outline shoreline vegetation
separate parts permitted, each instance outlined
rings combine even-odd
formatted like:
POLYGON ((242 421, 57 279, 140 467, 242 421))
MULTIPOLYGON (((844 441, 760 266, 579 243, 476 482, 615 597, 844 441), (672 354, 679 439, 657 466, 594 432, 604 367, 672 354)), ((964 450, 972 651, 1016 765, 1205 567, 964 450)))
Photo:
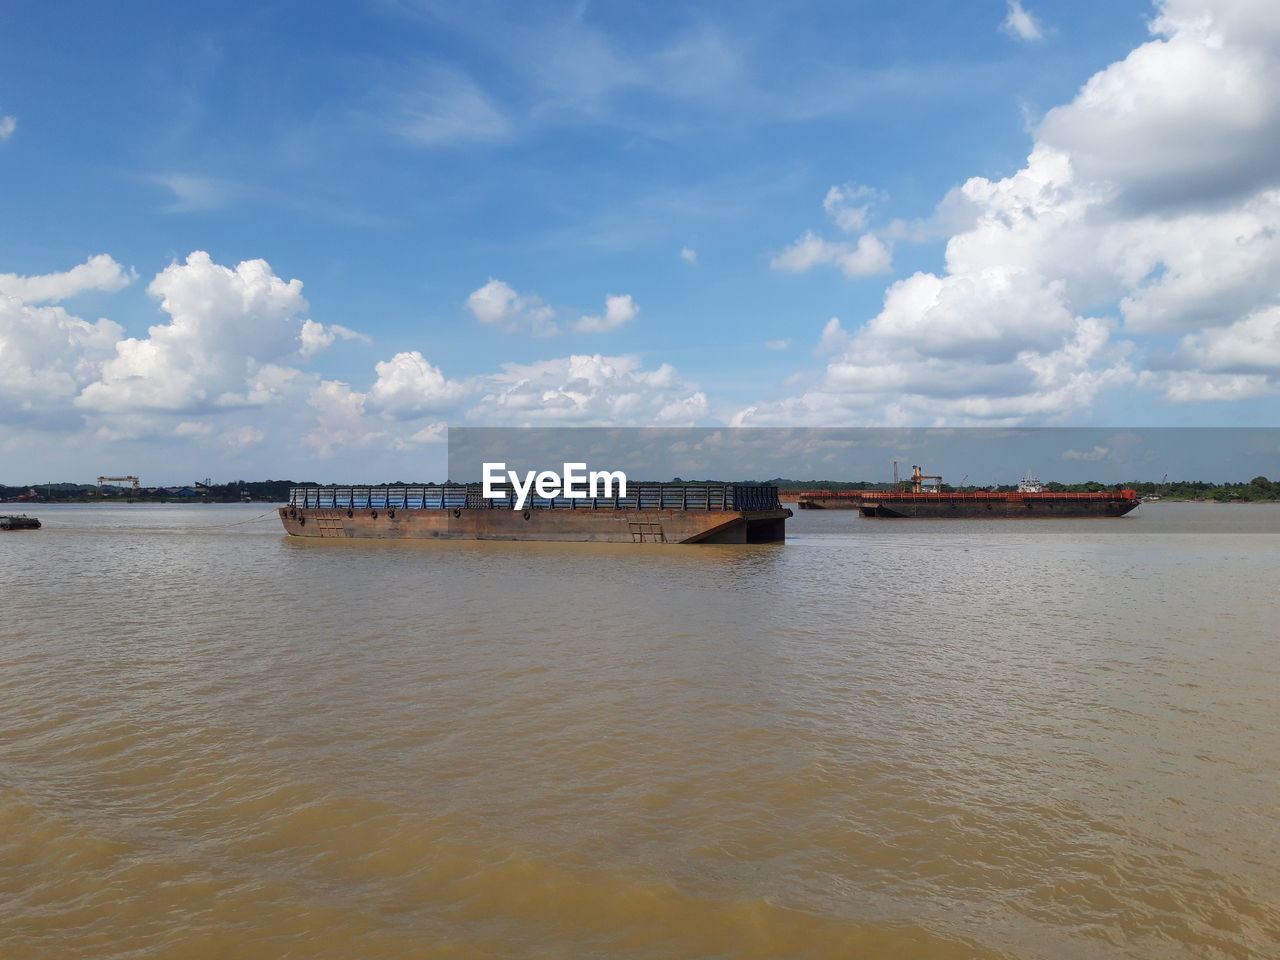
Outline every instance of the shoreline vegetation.
MULTIPOLYGON (((0 484, 0 502, 31 503, 92 503, 96 502, 161 503, 229 503, 242 502, 285 503, 291 486, 330 486, 312 481, 272 480, 247 482, 242 479, 219 485, 206 480, 188 485, 169 487, 141 487, 135 491, 129 486, 85 484, 69 482, 32 484, 15 486, 0 484)), ((1217 483, 1202 481, 1134 481, 1118 484, 1105 484, 1095 481, 1073 484, 1046 482, 1043 489, 1052 492, 1101 492, 1118 488, 1135 490, 1144 500, 1207 502, 1274 502, 1280 499, 1280 483, 1258 475, 1249 481, 1217 483)), ((889 482, 775 479, 759 481, 687 480, 677 477, 668 482, 692 485, 731 483, 774 486, 787 491, 825 490, 892 490, 893 484, 889 482)), ((1017 484, 955 486, 943 484, 940 492, 1017 492, 1017 484)), ((422 486, 424 481, 391 481, 374 486, 422 486)))

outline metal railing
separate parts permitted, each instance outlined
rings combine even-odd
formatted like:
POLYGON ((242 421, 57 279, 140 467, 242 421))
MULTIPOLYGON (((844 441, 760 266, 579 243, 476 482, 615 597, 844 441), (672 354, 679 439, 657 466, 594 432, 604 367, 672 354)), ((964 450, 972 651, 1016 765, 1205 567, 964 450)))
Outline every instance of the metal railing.
MULTIPOLYGON (((780 509, 777 487, 744 485, 694 485, 647 483, 629 483, 627 496, 580 498, 528 496, 524 509, 613 510, 710 510, 751 511, 780 509)), ((293 507, 347 509, 512 509, 515 502, 514 493, 495 499, 484 498, 478 485, 373 486, 310 486, 290 488, 288 505, 293 507)))
POLYGON ((1138 498, 1135 490, 1124 490, 1089 492, 1000 492, 988 491, 966 492, 902 492, 869 490, 865 491, 786 491, 798 500, 812 499, 883 500, 962 501, 1018 501, 1029 499, 1037 501, 1054 500, 1133 500, 1138 498))

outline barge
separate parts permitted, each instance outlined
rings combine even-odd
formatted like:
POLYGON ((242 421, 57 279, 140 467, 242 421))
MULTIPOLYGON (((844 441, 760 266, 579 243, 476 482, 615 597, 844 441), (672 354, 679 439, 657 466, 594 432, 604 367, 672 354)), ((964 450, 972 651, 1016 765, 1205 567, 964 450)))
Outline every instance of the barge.
POLYGON ((727 484, 699 485, 630 483, 627 496, 568 498, 530 497, 522 510, 513 509, 511 500, 484 498, 478 485, 378 486, 314 486, 290 488, 288 504, 278 509, 284 529, 290 536, 330 538, 513 540, 600 542, 744 544, 780 542, 785 539, 785 522, 793 513, 779 504, 777 487, 727 484))
POLYGON ((21 515, 0 515, 0 530, 12 530, 39 529, 41 524, 38 518, 21 515))
POLYGON ((1046 491, 1039 481, 1029 475, 1021 481, 1016 492, 977 491, 973 492, 942 492, 940 476, 924 476, 916 466, 907 490, 877 491, 798 491, 796 499, 800 509, 857 509, 864 518, 999 518, 1003 519, 1052 518, 1107 518, 1124 516, 1141 505, 1136 491, 1126 489, 1079 493, 1046 491), (926 488, 925 480, 937 481, 930 490, 926 488))

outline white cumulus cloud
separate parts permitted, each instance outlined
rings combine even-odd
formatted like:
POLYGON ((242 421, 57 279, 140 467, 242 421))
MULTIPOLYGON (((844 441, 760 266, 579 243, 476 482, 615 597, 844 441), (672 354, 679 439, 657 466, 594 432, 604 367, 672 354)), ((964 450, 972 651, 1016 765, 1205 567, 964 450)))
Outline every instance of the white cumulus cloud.
POLYGON ((36 276, 21 276, 13 274, 0 274, 0 294, 28 303, 59 302, 90 290, 114 292, 130 284, 138 275, 131 269, 127 270, 106 253, 89 257, 84 263, 66 271, 36 276))
POLYGON ((398 418, 418 417, 428 413, 450 408, 469 391, 465 384, 447 379, 439 368, 427 361, 419 351, 399 352, 390 360, 377 363, 375 367, 376 379, 368 395, 368 403, 371 408, 398 418))
MULTIPOLYGON (((822 347, 835 354, 805 394, 772 404, 758 403, 740 412, 739 422, 873 423, 1056 422, 1088 410, 1105 390, 1121 387, 1161 390, 1170 402, 1202 402, 1272 395, 1280 381, 1280 290, 1280 167, 1273 161, 1280 138, 1280 5, 1254 0, 1164 0, 1151 24, 1152 39, 1090 78, 1073 100, 1047 113, 1023 168, 1003 179, 971 178, 941 203, 938 218, 956 224, 939 272, 920 271, 889 286, 880 313, 846 335, 838 326, 823 330, 822 347), (1158 369, 1136 370, 1145 354, 1164 357, 1158 369)), ((810 233, 774 260, 774 267, 799 271, 820 263, 838 263, 850 251, 810 233)))
POLYGON ((90 322, 69 314, 62 307, 27 305, 12 297, 0 296, 0 422, 66 417, 82 389, 99 375, 103 365, 113 356, 115 346, 123 332, 121 326, 107 319, 90 322))
POLYGON ((808 231, 804 236, 770 261, 773 268, 789 272, 804 272, 817 265, 830 264, 838 266, 847 277, 866 276, 890 271, 892 263, 892 255, 884 243, 872 234, 863 234, 854 245, 841 241, 828 241, 808 231))
POLYGON ((1280 185, 1280 170, 1273 160, 1280 132, 1280 6, 1267 0, 1165 0, 1151 26, 1156 38, 1090 78, 1074 100, 1047 113, 1037 135, 1043 144, 1067 152, 1079 181, 1108 185, 1129 207, 1187 208, 1280 185))
POLYGON ((827 321, 822 330, 816 352, 823 354, 839 353, 846 349, 850 341, 848 333, 843 327, 838 317, 832 317, 827 321))
POLYGON ((337 324, 325 325, 308 318, 304 320, 298 336, 300 344, 299 353, 302 359, 309 359, 324 351, 337 340, 356 340, 366 344, 373 342, 369 336, 337 324))
POLYGON ((350 384, 333 380, 323 380, 311 389, 307 397, 307 404, 314 416, 314 426, 302 436, 301 443, 316 456, 329 457, 344 451, 366 449, 387 443, 387 431, 365 415, 366 395, 351 388, 350 384))
POLYGON ((690 425, 706 417, 710 408, 706 395, 682 379, 673 366, 664 363, 654 369, 645 369, 638 357, 627 355, 609 357, 597 354, 569 356, 530 364, 504 364, 501 371, 482 378, 484 394, 469 415, 475 420, 504 425, 564 424, 569 425, 690 425))
MULTIPOLYGON (((810 230, 783 251, 771 259, 771 268, 791 272, 804 272, 818 265, 827 264, 838 266, 846 276, 856 277, 888 272, 892 266, 892 252, 875 233, 865 232, 854 243, 826 240, 810 230)), ((842 232, 855 233, 865 228, 871 204, 883 199, 881 192, 867 186, 849 183, 830 187, 822 203, 825 211, 842 232)))
POLYGON ((1216 374, 1197 371, 1177 371, 1162 379, 1167 400, 1177 404, 1212 402, 1235 402, 1263 397, 1280 395, 1280 385, 1274 378, 1260 374, 1216 374))
POLYGON ((479 322, 509 332, 520 332, 538 336, 549 336, 558 333, 558 327, 554 320, 554 310, 535 295, 521 295, 503 281, 491 278, 488 282, 470 294, 467 301, 467 307, 479 322))
POLYGON ((182 263, 173 263, 155 278, 147 290, 169 316, 169 322, 152 326, 146 338, 127 338, 115 344, 115 356, 103 365, 100 378, 85 387, 77 402, 86 411, 187 411, 251 403, 248 394, 254 377, 264 365, 296 355, 303 324, 302 313, 308 309, 300 281, 277 278, 264 260, 246 260, 233 269, 216 264, 206 252, 195 251, 182 263))
POLYGON ((630 294, 626 295, 606 295, 606 311, 601 315, 583 315, 573 328, 580 332, 606 332, 615 330, 631 321, 638 315, 639 309, 630 294))

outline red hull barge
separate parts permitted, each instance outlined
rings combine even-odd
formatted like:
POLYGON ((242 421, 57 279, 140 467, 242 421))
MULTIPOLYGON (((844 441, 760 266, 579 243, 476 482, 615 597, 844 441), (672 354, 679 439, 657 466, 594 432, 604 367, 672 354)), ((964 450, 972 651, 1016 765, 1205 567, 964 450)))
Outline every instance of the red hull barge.
POLYGON ((1065 518, 1120 517, 1137 508, 1141 502, 1133 489, 1090 493, 1022 492, 981 492, 961 493, 872 491, 799 491, 794 495, 800 509, 858 509, 864 517, 887 518, 1065 518))

